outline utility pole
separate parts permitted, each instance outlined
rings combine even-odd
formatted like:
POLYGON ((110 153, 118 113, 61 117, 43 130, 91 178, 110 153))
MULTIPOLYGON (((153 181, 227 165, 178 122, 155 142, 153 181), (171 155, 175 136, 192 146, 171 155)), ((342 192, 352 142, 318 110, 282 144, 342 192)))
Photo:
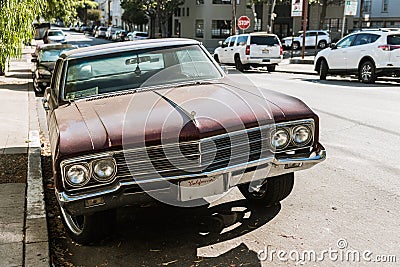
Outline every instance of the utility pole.
POLYGON ((232 35, 236 35, 236 11, 237 5, 236 0, 231 0, 232 6, 232 18, 231 25, 232 31, 232 35))
POLYGON ((359 14, 358 25, 360 30, 362 29, 363 13, 364 0, 362 0, 360 1, 359 14))
POLYGON ((270 28, 269 32, 272 33, 273 33, 273 25, 275 17, 273 16, 275 15, 274 11, 276 3, 276 0, 273 0, 273 3, 271 8, 271 12, 270 16, 271 14, 270 21, 270 28))
POLYGON ((111 15, 110 8, 111 10, 110 5, 111 0, 107 0, 108 8, 108 25, 110 25, 111 27, 112 23, 111 15))
POLYGON ((303 28, 302 45, 302 59, 304 59, 305 51, 305 46, 306 34, 307 26, 308 8, 308 0, 303 0, 303 28))

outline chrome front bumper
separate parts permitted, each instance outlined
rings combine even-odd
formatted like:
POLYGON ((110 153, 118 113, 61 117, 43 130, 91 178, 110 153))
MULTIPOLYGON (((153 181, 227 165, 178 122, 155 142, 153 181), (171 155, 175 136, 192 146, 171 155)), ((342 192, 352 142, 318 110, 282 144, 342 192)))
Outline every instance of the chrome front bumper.
POLYGON ((326 149, 320 144, 305 157, 284 157, 276 158, 274 157, 261 159, 254 162, 234 166, 223 169, 200 174, 175 177, 161 178, 142 181, 122 181, 115 185, 110 186, 106 188, 99 188, 92 192, 87 192, 79 194, 70 194, 66 192, 58 192, 56 189, 56 196, 59 203, 66 211, 72 215, 76 215, 89 214, 104 210, 116 208, 123 206, 132 205, 148 202, 154 200, 142 190, 141 184, 146 188, 150 183, 153 191, 145 190, 150 193, 155 192, 169 195, 179 201, 180 196, 174 187, 167 187, 171 184, 186 179, 190 179, 220 176, 224 181, 224 187, 226 191, 236 185, 246 183, 297 171, 308 169, 326 159, 326 149), (156 188, 159 183, 160 188, 156 188))

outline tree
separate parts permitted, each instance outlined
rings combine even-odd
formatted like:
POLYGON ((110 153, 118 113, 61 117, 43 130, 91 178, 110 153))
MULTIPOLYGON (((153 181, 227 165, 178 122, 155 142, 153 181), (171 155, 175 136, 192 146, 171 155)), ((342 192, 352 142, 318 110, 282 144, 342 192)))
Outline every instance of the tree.
POLYGON ((100 10, 96 9, 88 9, 87 12, 87 19, 96 23, 100 23, 99 22, 101 18, 101 14, 100 10))
POLYGON ((129 26, 129 30, 132 31, 134 25, 140 25, 140 29, 143 30, 142 25, 148 23, 148 19, 143 9, 143 6, 140 0, 123 0, 121 3, 121 7, 124 9, 124 13, 122 15, 122 20, 126 22, 129 26))
POLYGON ((6 65, 10 58, 15 57, 19 57, 22 53, 22 48, 24 43, 29 43, 33 36, 34 31, 33 24, 34 19, 39 16, 45 2, 41 0, 0 0, 0 72, 0 76, 5 74, 6 65))
POLYGON ((184 4, 184 0, 158 0, 156 1, 157 5, 157 14, 159 25, 160 30, 161 28, 161 33, 162 37, 168 37, 167 27, 168 23, 169 20, 177 8, 183 4, 184 4))

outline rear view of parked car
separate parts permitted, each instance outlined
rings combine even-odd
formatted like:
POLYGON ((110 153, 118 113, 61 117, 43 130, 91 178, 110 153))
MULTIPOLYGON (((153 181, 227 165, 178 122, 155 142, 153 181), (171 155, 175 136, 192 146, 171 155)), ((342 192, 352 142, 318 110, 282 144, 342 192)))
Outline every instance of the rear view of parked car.
POLYGON ((234 65, 240 71, 248 70, 251 67, 267 67, 268 71, 275 71, 275 67, 280 63, 283 57, 283 50, 279 39, 275 34, 257 33, 253 33, 249 34, 244 34, 228 37, 224 42, 220 42, 220 46, 214 52, 214 57, 216 61, 223 64, 234 65))
POLYGON ((66 35, 62 30, 56 29, 48 29, 45 33, 43 38, 43 42, 46 44, 53 43, 66 43, 66 35))
POLYGON ((119 27, 113 26, 111 26, 107 28, 106 34, 105 38, 111 40, 113 35, 114 35, 116 31, 118 31, 123 30, 119 27))
POLYGON ((363 30, 349 35, 343 38, 336 44, 332 44, 331 48, 320 51, 315 58, 314 68, 319 74, 321 80, 325 80, 328 74, 339 74, 356 75, 361 82, 366 83, 374 83, 379 76, 395 76, 400 77, 400 31, 377 30, 363 30))
POLYGON ((101 26, 97 28, 95 32, 95 37, 100 37, 104 38, 106 37, 107 27, 101 26))

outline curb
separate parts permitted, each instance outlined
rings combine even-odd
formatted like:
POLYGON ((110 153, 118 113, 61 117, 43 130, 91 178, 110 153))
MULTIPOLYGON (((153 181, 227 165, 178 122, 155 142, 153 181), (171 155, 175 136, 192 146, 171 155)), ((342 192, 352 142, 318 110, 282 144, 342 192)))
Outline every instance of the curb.
POLYGON ((312 65, 314 64, 314 60, 312 59, 299 59, 293 58, 291 59, 290 60, 290 64, 308 64, 312 65))
POLYGON ((275 72, 285 73, 296 74, 311 75, 318 75, 317 72, 310 72, 304 71, 288 70, 284 70, 276 69, 275 72))
POLYGON ((24 266, 46 267, 50 266, 49 251, 49 241, 45 206, 42 174, 41 165, 41 152, 39 132, 39 124, 36 106, 35 95, 30 85, 28 90, 29 116, 29 135, 28 158, 27 192, 26 195, 26 215, 24 231, 24 266))

